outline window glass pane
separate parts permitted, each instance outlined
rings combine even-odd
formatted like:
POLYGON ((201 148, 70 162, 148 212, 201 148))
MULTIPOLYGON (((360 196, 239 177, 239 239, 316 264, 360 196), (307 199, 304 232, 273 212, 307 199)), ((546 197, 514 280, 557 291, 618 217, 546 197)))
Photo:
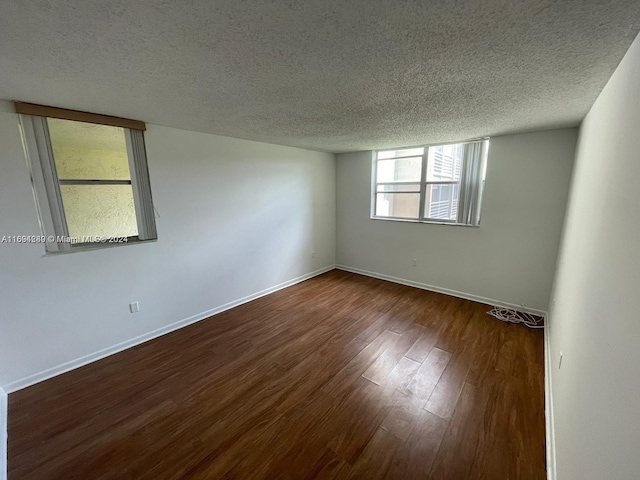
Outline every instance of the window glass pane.
POLYGON ((395 184, 377 185, 377 192, 413 192, 420 193, 420 185, 416 183, 417 184, 408 184, 410 185, 402 184, 395 184))
POLYGON ((396 182, 420 182, 422 162, 422 157, 412 157, 408 158, 383 160, 377 161, 377 183, 396 182))
POLYGON ((430 184, 426 186, 425 218, 457 221, 459 196, 460 188, 459 184, 430 184))
POLYGON ((462 165, 463 161, 465 144, 453 144, 447 145, 430 147, 428 153, 427 176, 427 181, 458 181, 461 177, 462 165))
POLYGON ((384 216, 417 219, 419 210, 420 198, 420 193, 377 193, 376 210, 376 216, 384 216))
POLYGON ((377 155, 377 159, 387 159, 400 157, 417 156, 422 156, 424 152, 424 146, 419 148, 413 148, 396 150, 380 151, 377 155))
POLYGON ((138 230, 132 190, 131 185, 62 185, 60 186, 70 237, 95 236, 107 237, 114 236, 138 236, 138 230))
POLYGON ((119 180, 131 180, 124 128, 81 122, 49 118, 47 120, 59 180, 60 179, 119 180))

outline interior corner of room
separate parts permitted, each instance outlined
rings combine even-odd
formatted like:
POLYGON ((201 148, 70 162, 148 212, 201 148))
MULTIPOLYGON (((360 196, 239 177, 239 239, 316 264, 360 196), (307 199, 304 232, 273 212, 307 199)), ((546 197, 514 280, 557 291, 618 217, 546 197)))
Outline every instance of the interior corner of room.
MULTIPOLYGON (((0 237, 45 237, 31 155, 13 100, 131 120, 126 128, 146 125, 143 147, 153 201, 148 210, 158 237, 112 248, 80 248, 67 254, 52 253, 38 240, 0 242, 0 480, 11 470, 11 416, 13 395, 123 351, 132 359, 142 344, 176 332, 188 346, 187 327, 263 298, 291 295, 315 302, 301 283, 312 278, 319 283, 327 312, 339 309, 329 301, 357 275, 365 292, 385 293, 426 310, 439 296, 425 300, 398 284, 452 297, 446 308, 472 316, 492 305, 545 316, 543 365, 546 425, 546 476, 551 480, 639 478, 640 327, 637 298, 640 287, 640 194, 636 184, 640 173, 640 12, 633 2, 572 2, 573 13, 556 2, 492 2, 488 12, 452 9, 441 19, 430 9, 432 35, 444 35, 447 15, 466 20, 457 37, 430 43, 421 26, 427 6, 349 6, 344 2, 313 2, 296 10, 282 5, 249 7, 226 2, 212 10, 206 3, 149 12, 133 4, 109 13, 98 2, 64 0, 50 13, 37 6, 0 6, 0 53, 5 63, 0 74, 0 237), (490 137, 479 227, 425 220, 422 196, 418 221, 375 218, 375 151, 479 140, 490 137), (123 49, 116 53, 108 29, 89 30, 95 18, 122 28, 123 49), (176 66, 176 72, 151 45, 157 41, 176 66), (492 33, 482 33, 468 16, 487 22, 492 33), (144 18, 139 31, 130 29, 132 18, 144 18), (41 50, 33 57, 28 46, 36 39, 41 50), (497 26, 503 14, 514 30, 497 26)), ((336 429, 316 460, 333 467, 335 479, 357 474, 362 461, 383 462, 364 447, 396 452, 408 438, 362 408, 354 414, 377 423, 362 446, 336 429)), ((361 349, 347 359, 376 349, 378 359, 403 331, 386 317, 357 332, 346 323, 343 330, 361 349)), ((450 363, 446 347, 432 342, 433 366, 454 383, 462 361, 450 363)), ((295 367, 301 353, 283 351, 282 358, 259 372, 274 382, 295 367)), ((428 414, 430 423, 424 434, 448 439, 453 412, 428 414)), ((471 383, 462 407, 510 400, 508 387, 490 399, 477 395, 471 383)), ((205 446, 215 435, 204 432, 187 444, 204 463, 205 446)), ((390 303, 383 312, 345 295, 340 301, 362 307, 365 314, 396 312, 390 303)), ((172 413, 174 398, 148 404, 163 419, 172 413)), ((287 321, 321 321, 298 304, 287 321)), ((229 351, 243 356, 254 344, 233 337, 229 351)), ((327 381, 321 396, 342 399, 342 386, 327 381)), ((506 361, 524 365, 539 352, 534 347, 506 361)), ((428 357, 417 362, 403 355, 388 360, 418 370, 428 357)), ((440 330, 458 339, 479 332, 465 323, 460 331, 440 330)), ((365 393, 375 388, 358 374, 354 384, 365 393)), ((283 416, 277 412, 255 428, 277 425, 283 416)), ((527 416, 516 409, 487 416, 489 424, 499 415, 527 416)), ((494 334, 496 349, 511 341, 507 334, 494 334)), ((13 480, 28 469, 19 454, 13 480)), ((508 445, 501 440, 484 439, 498 450, 508 445)), ((331 319, 324 333, 339 325, 331 319)), ((427 182, 418 179, 423 196, 427 182)))

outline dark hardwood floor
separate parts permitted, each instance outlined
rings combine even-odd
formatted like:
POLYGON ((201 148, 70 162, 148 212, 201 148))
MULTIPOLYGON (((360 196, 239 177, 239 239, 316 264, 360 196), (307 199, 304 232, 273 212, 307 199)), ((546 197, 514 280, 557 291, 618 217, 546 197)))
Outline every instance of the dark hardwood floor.
POLYGON ((9 400, 9 479, 330 479, 541 479, 545 479, 543 369, 543 333, 518 325, 504 323, 489 316, 485 305, 335 270, 8 396, 9 400))

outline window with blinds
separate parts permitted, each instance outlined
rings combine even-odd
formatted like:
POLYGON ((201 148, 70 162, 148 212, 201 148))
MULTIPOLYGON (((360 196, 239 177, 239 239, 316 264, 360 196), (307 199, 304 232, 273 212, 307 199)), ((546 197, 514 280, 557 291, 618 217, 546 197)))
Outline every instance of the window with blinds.
POLYGON ((480 141, 397 149, 374 152, 374 186, 372 200, 372 218, 378 218, 467 225, 475 226, 479 225, 481 204, 489 142, 485 139, 480 141))
POLYGON ((45 246, 48 252, 70 251, 83 248, 152 240, 157 238, 143 135, 144 123, 135 121, 16 102, 16 112, 20 114, 20 122, 32 174, 34 189, 43 228, 45 246))

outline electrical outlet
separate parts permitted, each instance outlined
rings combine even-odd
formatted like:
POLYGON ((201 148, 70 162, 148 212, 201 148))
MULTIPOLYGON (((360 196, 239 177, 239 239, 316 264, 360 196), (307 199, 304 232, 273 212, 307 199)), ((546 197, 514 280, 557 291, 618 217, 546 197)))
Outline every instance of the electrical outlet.
POLYGON ((418 265, 418 263, 417 259, 413 259, 412 261, 412 265, 415 267, 419 266, 418 265))
POLYGON ((139 307, 139 303, 140 302, 136 301, 129 304, 130 312, 133 313, 139 312, 140 308, 139 307))

